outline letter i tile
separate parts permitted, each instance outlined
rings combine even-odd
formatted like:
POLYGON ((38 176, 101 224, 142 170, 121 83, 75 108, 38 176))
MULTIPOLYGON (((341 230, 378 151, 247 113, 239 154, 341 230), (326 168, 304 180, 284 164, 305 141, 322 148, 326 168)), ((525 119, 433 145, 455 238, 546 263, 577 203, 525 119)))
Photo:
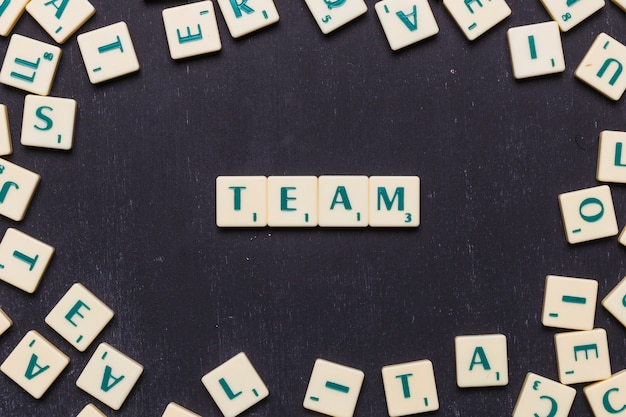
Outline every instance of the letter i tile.
POLYGON ((317 359, 314 366, 305 396, 303 404, 304 408, 334 417, 352 417, 354 413, 364 378, 364 373, 359 370, 331 362, 321 359, 317 359))
POLYGON ((8 228, 0 244, 0 280, 4 281, 28 293, 34 293, 37 288, 46 269, 54 253, 54 248, 16 229, 8 228))
POLYGON ((31 0, 26 7, 27 11, 56 42, 62 44, 88 20, 94 15, 96 11, 92 4, 87 0, 31 0))
POLYGON ((438 410, 439 404, 432 362, 428 360, 419 361, 395 365, 386 366, 382 368, 382 375, 389 416, 394 417, 404 416, 438 410))
POLYGON ((114 312, 80 283, 76 283, 70 289, 61 299, 47 316, 44 321, 78 350, 84 352, 102 330, 114 316, 114 312))
POLYGON ((90 82, 96 84, 138 71, 140 67, 130 35, 128 28, 125 22, 119 22, 77 36, 77 40, 81 54, 83 58, 90 82))
POLYGON ((38 333, 34 331, 30 331, 26 335, 2 364, 0 370, 20 386, 32 396, 37 399, 41 398, 69 363, 69 358, 38 333))
POLYGON ((177 404, 171 401, 166 408, 162 416, 163 417, 202 417, 197 414, 192 412, 177 404))
POLYGON ((76 417, 106 417, 99 409, 92 404, 88 404, 76 417))
POLYGON ((487 1, 481 0, 444 0, 443 4, 466 36, 468 40, 474 40, 495 26, 506 18, 511 14, 511 10, 505 0, 491 0, 487 1))
POLYGON ((0 336, 6 332, 12 325, 12 321, 6 313, 1 309, 0 310, 0 336))
POLYGON ((556 417, 568 417, 576 395, 576 390, 572 388, 549 379, 529 372, 525 379, 513 411, 512 417, 527 417, 541 415, 556 417))
POLYGON ((241 352, 205 375, 202 379, 203 384, 225 417, 235 417, 259 402, 269 395, 269 391, 249 360, 245 353, 241 352))
POLYGON ((619 231, 615 214, 611 192, 609 186, 605 185, 576 191, 560 194, 558 198, 567 239, 570 244, 574 244, 602 238, 617 235, 619 231))
POLYGON ((597 295, 598 291, 598 282, 591 279, 576 278, 548 275, 546 279, 543 309, 542 316, 542 325, 549 327, 556 327, 565 329, 582 330, 592 330, 594 325, 597 295))
POLYGON ((4 84, 36 94, 41 95, 48 95, 51 89, 61 55, 61 49, 55 46, 16 34, 14 34, 11 38, 0 73, 0 82, 4 84))
POLYGON ((499 334, 488 334, 486 335, 475 335, 459 336, 455 337, 456 372, 457 376, 457 384, 460 388, 494 386, 503 386, 508 384, 508 366, 507 345, 506 336, 499 334))
POLYGON ((554 21, 515 27, 507 30, 507 36, 512 64, 513 74, 516 79, 521 79, 559 73, 565 71, 565 62, 560 32, 558 26, 554 21))
POLYGON ((608 417, 623 414, 626 410, 626 370, 622 370, 607 379, 587 386, 583 388, 584 393, 593 412, 594 416, 599 417, 608 417))
POLYGON ((605 330, 599 328, 594 330, 584 331, 576 331, 556 334, 554 339, 555 343, 558 369, 560 382, 567 385, 572 384, 602 380, 609 378, 611 374, 611 370, 607 336, 605 330))
POLYGON ((114 410, 119 410, 126 399, 132 390, 143 372, 143 366, 106 343, 102 343, 98 347, 79 377, 76 383, 77 387, 91 395, 114 410))
POLYGON ((624 71, 626 64, 626 46, 611 37, 605 33, 601 33, 596 38, 575 72, 576 77, 607 97, 616 101, 620 99, 626 89, 626 72, 624 71))

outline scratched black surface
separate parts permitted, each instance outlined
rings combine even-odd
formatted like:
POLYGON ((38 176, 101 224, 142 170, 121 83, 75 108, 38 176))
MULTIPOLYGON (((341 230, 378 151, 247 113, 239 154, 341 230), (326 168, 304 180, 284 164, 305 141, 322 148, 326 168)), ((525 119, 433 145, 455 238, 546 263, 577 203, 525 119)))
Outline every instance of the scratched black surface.
MULTIPOLYGON (((5 376, 0 374, 0 417, 73 416, 92 400, 109 416, 160 416, 168 401, 175 401, 204 416, 221 415, 199 380, 206 373, 240 351, 246 352, 270 389, 270 397, 246 412, 246 416, 315 416, 301 405, 314 360, 320 357, 364 370, 366 377, 355 416, 387 416, 380 368, 385 365, 427 358, 433 361, 441 407, 433 416, 509 416, 528 370, 557 380, 552 330, 539 323, 545 275, 549 273, 598 279, 601 299, 626 273, 626 251, 613 238, 575 246, 566 244, 556 195, 596 185, 597 138, 601 130, 626 130, 626 101, 612 102, 574 78, 573 72, 597 34, 605 32, 625 43, 626 14, 612 3, 562 37, 567 68, 562 74, 519 82, 512 77, 506 34, 507 28, 549 20, 539 1, 509 0, 513 15, 474 42, 467 41, 439 1, 431 2, 441 32, 432 39, 395 53, 390 50, 370 1, 369 13, 329 36, 322 35, 303 1, 275 0, 281 19, 277 25, 233 41, 217 9, 223 47, 220 53, 179 62, 170 60, 161 19, 161 9, 180 4, 170 1, 91 0, 98 12, 78 33, 126 20, 142 67, 139 73, 96 86, 90 84, 74 37, 62 46, 63 55, 51 95, 77 99, 79 106, 74 148, 69 153, 29 148, 19 145, 24 92, 0 84, 0 102, 8 105, 15 152, 7 159, 40 173, 42 181, 23 223, 0 219, 0 228, 16 227, 56 247, 56 254, 37 292, 31 296, 7 285, 0 285, 0 305, 16 323, 0 340, 0 359, 4 359, 28 330, 36 329, 71 357, 72 362, 42 400, 34 400, 5 376), (214 224, 214 179, 221 175, 355 174, 374 175, 419 175, 422 181, 422 226, 411 230, 258 229, 220 230, 214 224), (43 318, 74 282, 82 282, 116 311, 116 316, 86 353, 78 353, 45 324, 43 318), (145 373, 121 410, 114 412, 75 387, 76 379, 97 346, 105 340, 144 365, 145 373), (505 388, 459 389, 455 385, 454 335, 499 332, 508 336, 510 384, 505 388)), ((595 324, 608 330, 613 372, 626 368, 625 329, 599 306, 595 324)), ((13 32, 54 43, 27 14, 13 32)), ((612 187, 620 227, 626 218, 626 188, 612 187)), ((579 385, 572 416, 592 416, 579 385)), ((0 38, 2 56, 9 40, 0 38)))

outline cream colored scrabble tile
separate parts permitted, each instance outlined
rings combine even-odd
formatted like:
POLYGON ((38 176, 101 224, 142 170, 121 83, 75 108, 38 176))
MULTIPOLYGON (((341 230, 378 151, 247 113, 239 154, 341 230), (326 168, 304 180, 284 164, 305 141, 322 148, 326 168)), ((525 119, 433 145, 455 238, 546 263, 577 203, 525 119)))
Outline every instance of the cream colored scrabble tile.
POLYGON ((460 388, 494 386, 503 386, 508 384, 508 366, 507 345, 506 336, 499 334, 488 334, 484 335, 467 335, 455 337, 456 372, 457 378, 457 384, 460 388))
POLYGON ((8 228, 0 244, 0 280, 4 281, 28 293, 34 293, 37 288, 46 269, 54 253, 53 247, 34 238, 14 228, 8 228))
POLYGON ((514 77, 520 79, 545 75, 563 72, 565 69, 565 62, 561 39, 561 35, 557 24, 553 21, 511 28, 507 32, 507 36, 511 58, 514 77))
POLYGON ((66 150, 72 149, 77 103, 74 99, 41 96, 33 95, 27 95, 25 99, 21 137, 21 145, 30 146, 66 150))
POLYGON ((12 321, 6 313, 1 309, 0 310, 0 336, 6 332, 12 325, 13 323, 12 321))
POLYGON ((62 44, 86 22, 91 17, 95 14, 95 9, 91 3, 87 0, 31 0, 25 8, 28 12, 56 42, 62 44))
POLYGON ((591 384, 583 388, 584 393, 593 412, 594 416, 599 417, 609 417, 622 414, 626 411, 626 370, 622 370, 605 380, 591 384))
POLYGON ((370 186, 369 197, 369 225, 373 227, 417 227, 420 223, 420 179, 416 176, 371 176, 369 182, 370 186))
POLYGON ((602 0, 540 0, 554 21, 558 23, 561 31, 566 32, 586 19, 603 7, 606 1, 602 0))
POLYGON ((273 0, 217 0, 223 15, 226 22, 230 33, 233 38, 238 38, 265 27, 278 22, 279 16, 273 0))
POLYGON ((267 225, 267 178, 263 176, 220 176, 216 178, 216 222, 219 227, 263 227, 267 225))
POLYGON ((197 414, 192 412, 177 404, 171 401, 166 408, 162 416, 163 417, 202 417, 197 414))
POLYGON ((201 1, 195 3, 164 9, 162 13, 163 20, 171 58, 174 59, 179 59, 191 57, 218 51, 222 48, 219 31, 212 1, 201 1))
POLYGON ((305 0, 306 3, 316 22, 325 35, 341 27, 367 12, 367 6, 363 0, 305 0))
POLYGON ((439 403, 432 362, 429 359, 401 364, 382 367, 382 375, 389 417, 395 417, 404 416, 438 410, 439 408, 439 403))
POLYGON ((626 132, 614 131, 603 131, 600 133, 598 159, 596 177, 597 181, 607 182, 626 183, 626 132))
POLYGON ((364 227, 368 226, 369 198, 368 200, 369 186, 369 180, 367 176, 320 176, 318 180, 319 194, 318 192, 319 215, 319 226, 326 227, 364 227))
POLYGON ((0 158, 0 214, 13 220, 18 221, 22 221, 40 180, 40 176, 37 174, 17 165, 0 158))
POLYGON ((55 46, 16 34, 11 36, 9 46, 0 73, 0 82, 4 84, 36 94, 41 95, 48 95, 51 89, 61 55, 61 49, 55 46))
POLYGON ((92 404, 88 404, 76 417, 106 417, 106 415, 100 411, 97 407, 92 404))
POLYGON ((621 245, 626 246, 626 227, 624 227, 618 237, 618 241, 621 245))
POLYGON ((119 410, 126 399, 136 384, 144 369, 142 365, 125 355, 106 343, 102 343, 98 347, 79 377, 76 384, 79 388, 91 395, 114 410, 119 410))
POLYGON ((511 14, 511 10, 505 0, 444 0, 443 3, 465 35, 470 40, 474 40, 495 26, 506 18, 511 14))
POLYGON ((205 375, 202 379, 203 384, 225 417, 235 417, 259 402, 269 395, 269 391, 249 360, 245 353, 241 352, 205 375))
POLYGON ((576 390, 572 388, 536 374, 529 372, 525 379, 513 411, 512 417, 546 416, 559 417, 568 417, 571 408, 576 395, 576 390))
POLYGON ((548 275, 546 279, 542 318, 543 326, 577 330, 592 330, 594 326, 596 304, 598 289, 598 282, 591 279, 587 279, 548 275))
POLYGON ((314 176, 270 176, 267 181, 268 189, 268 225, 272 227, 314 227, 318 225, 318 179, 314 176))
POLYGON ((352 417, 354 413, 364 378, 364 373, 360 370, 349 367, 321 359, 317 359, 315 363, 305 396, 303 404, 304 408, 334 417, 352 417))
POLYGON ((7 106, 0 104, 0 156, 10 155, 13 152, 9 124, 8 113, 7 106))
POLYGON ((601 302, 602 306, 612 314, 622 325, 626 327, 626 277, 624 277, 605 297, 601 302))
POLYGON ((40 399, 69 363, 69 358, 38 333, 30 330, 12 352, 0 366, 0 370, 20 386, 32 396, 37 399, 40 399))
POLYGON ((608 185, 604 185, 561 194, 558 197, 566 236, 569 243, 574 244, 616 235, 618 234, 618 228, 610 189, 608 185))
POLYGON ((575 76, 607 97, 616 101, 620 99, 626 89, 626 72, 623 70, 626 65, 626 46, 611 37, 605 33, 601 33, 597 37, 579 65, 575 72, 575 76))
POLYGON ((610 361, 606 331, 603 329, 596 329, 587 331, 577 331, 555 334, 555 343, 559 377, 560 382, 567 385, 572 384, 602 380, 610 377, 611 373, 610 361))
POLYGON ((375 4, 375 9, 382 26, 391 49, 395 51, 435 35, 440 31, 431 9, 428 0, 383 0, 375 4))
POLYGON ((96 84, 129 74, 138 71, 140 67, 129 32, 128 28, 125 22, 119 22, 89 32, 78 35, 77 39, 81 54, 83 58, 90 82, 96 84))
POLYGON ((114 316, 114 312, 105 304, 80 283, 76 283, 70 289, 61 299, 47 316, 44 321, 78 350, 83 353, 114 316))
POLYGON ((614 4, 621 8, 625 13, 626 11, 626 0, 612 0, 614 4))
POLYGON ((3 0, 0 6, 0 35, 6 37, 11 31, 22 15, 29 0, 3 0))

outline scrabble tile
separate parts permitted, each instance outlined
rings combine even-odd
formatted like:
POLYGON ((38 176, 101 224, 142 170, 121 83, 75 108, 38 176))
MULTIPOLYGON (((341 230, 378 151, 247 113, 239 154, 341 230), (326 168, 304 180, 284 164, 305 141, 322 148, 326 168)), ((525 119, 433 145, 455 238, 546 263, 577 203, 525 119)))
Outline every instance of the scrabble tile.
POLYGON ((91 3, 87 0, 31 0, 26 7, 27 11, 56 42, 62 44, 88 20, 95 14, 95 9, 91 3))
POLYGON ((507 345, 506 336, 499 334, 489 334, 485 335, 468 335, 455 337, 456 372, 457 376, 457 384, 460 388, 494 386, 503 386, 508 384, 508 366, 507 345))
POLYGON ((205 375, 202 379, 202 382, 217 405, 222 413, 226 417, 233 417, 240 414, 265 398, 269 395, 269 391, 249 360, 247 356, 242 352, 233 357, 205 375))
POLYGON ((563 72, 565 69, 565 62, 561 39, 561 35, 557 24, 552 21, 547 22, 516 27, 512 28, 507 31, 507 36, 511 58, 514 77, 517 79, 522 79, 563 72))
POLYGON ((3 156, 11 154, 13 150, 12 147, 11 137, 9 125, 8 113, 7 106, 0 104, 0 156, 3 156))
POLYGON ((369 225, 373 227, 417 227, 420 223, 420 181, 418 176, 372 176, 369 180, 370 187, 369 196, 369 225))
POLYGON ((268 225, 272 227, 315 227, 318 223, 318 179, 314 176, 270 176, 267 181, 268 191, 268 225))
POLYGON ((542 319, 543 326, 579 330, 592 330, 594 326, 595 316, 595 311, 598 288, 598 282, 591 279, 587 279, 548 275, 546 279, 542 319))
POLYGON ((369 180, 367 176, 319 176, 318 183, 319 190, 318 195, 319 225, 325 227, 364 227, 368 226, 368 221, 369 201, 368 197, 369 189, 369 180))
POLYGON ((624 227, 618 237, 618 241, 621 245, 626 246, 626 227, 624 227))
POLYGON ((611 236, 617 235, 618 229, 612 198, 609 186, 604 185, 561 194, 558 197, 566 235, 568 242, 572 244, 579 243, 611 236))
POLYGON ((440 31, 431 9, 428 0, 383 0, 375 4, 375 9, 382 26, 391 49, 395 51, 435 35, 440 31))
POLYGON ((567 332, 555 334, 555 343, 559 376, 560 382, 567 385, 572 384, 597 381, 609 378, 611 374, 610 360, 606 333, 604 329, 596 329, 592 330, 567 332))
POLYGON ((79 377, 76 384, 79 388, 91 395, 114 410, 119 410, 126 399, 132 390, 143 372, 143 366, 106 343, 102 343, 98 347, 79 377))
POLYGON ((367 6, 363 0, 304 0, 323 34, 327 34, 348 23, 367 12, 367 6))
POLYGON ((61 55, 61 49, 55 46, 16 34, 11 36, 9 46, 0 73, 0 83, 40 95, 48 95, 51 89, 61 55))
POLYGON ((389 417, 395 417, 404 416, 438 410, 439 404, 432 362, 428 360, 423 360, 401 364, 382 367, 382 375, 388 411, 389 417))
POLYGON ((599 417, 608 417, 623 413, 626 409, 626 402, 624 396, 626 389, 626 370, 622 370, 605 380, 591 384, 583 388, 584 393, 593 412, 594 416, 599 417))
POLYGON ((48 341, 35 331, 29 331, 12 352, 0 366, 0 370, 20 386, 33 397, 37 399, 40 399, 69 363, 69 358, 62 352, 55 347, 48 341))
POLYGON ((513 410, 512 417, 542 416, 563 417, 568 417, 571 408, 576 395, 576 390, 572 388, 536 374, 528 372, 526 376, 519 396, 513 410))
POLYGON ((53 247, 34 238, 14 228, 8 228, 0 244, 0 280, 4 281, 28 293, 34 293, 37 288, 46 269, 54 253, 53 247))
POLYGON ((443 4, 454 19, 465 35, 470 40, 474 40, 495 26, 506 18, 511 14, 511 10, 505 0, 444 0, 443 4))
POLYGON ((278 22, 279 16, 273 0, 217 0, 223 15, 226 22, 230 33, 233 38, 238 38, 265 27, 278 22))
POLYGON ((13 323, 12 321, 6 313, 1 309, 0 310, 0 336, 6 332, 12 325, 13 323))
POLYGON ((179 59, 191 57, 218 51, 222 48, 218 27, 213 4, 211 1, 201 1, 195 3, 164 9, 162 13, 163 20, 171 58, 174 59, 179 59))
POLYGON ((360 370, 341 365, 321 359, 317 359, 315 363, 305 396, 303 404, 304 408, 310 410, 323 414, 335 417, 352 417, 354 413, 364 378, 364 373, 360 370))
POLYGON ((197 414, 190 411, 179 405, 175 403, 171 402, 166 408, 162 416, 163 417, 202 417, 197 414))
POLYGON ((129 74, 138 71, 140 66, 133 45, 128 28, 125 22, 119 22, 77 36, 78 45, 85 64, 89 79, 92 84, 96 84, 129 74))
POLYGON ((216 178, 216 222, 219 227, 263 227, 267 225, 267 178, 263 176, 220 176, 216 178))
POLYGON ((611 37, 605 33, 601 33, 597 37, 579 65, 575 72, 575 76, 607 97, 616 101, 620 99, 626 89, 626 72, 623 71, 626 64, 626 46, 611 37))
POLYGON ((66 150, 72 149, 77 103, 74 99, 41 96, 33 95, 27 95, 25 99, 21 137, 21 145, 66 150))
POLYGON ((76 283, 70 289, 61 299, 47 316, 45 322, 78 350, 83 353, 114 316, 114 312, 105 304, 80 283, 76 283))
POLYGON ((4 159, 0 159, 0 214, 13 220, 20 221, 24 218, 28 207, 40 180, 39 175, 4 159))
POLYGON ((6 37, 11 31, 15 25, 22 15, 24 11, 27 4, 30 0, 12 0, 8 1, 4 0, 0 6, 0 35, 6 37))
POLYGON ((621 8, 625 13, 626 11, 626 0, 612 0, 614 4, 621 8))
POLYGON ((78 417, 106 417, 99 409, 92 404, 88 404, 77 416, 78 417))
POLYGON ((624 277, 605 297, 601 302, 602 306, 612 314, 622 325, 626 327, 626 277, 624 277))
POLYGON ((607 182, 626 183, 626 155, 624 155, 624 150, 626 143, 626 132, 610 131, 604 131, 600 132, 598 159, 596 177, 597 181, 607 182))
POLYGON ((562 32, 565 32, 577 25, 602 8, 605 4, 604 0, 587 0, 583 1, 579 0, 541 0, 541 2, 553 20, 557 22, 562 32))

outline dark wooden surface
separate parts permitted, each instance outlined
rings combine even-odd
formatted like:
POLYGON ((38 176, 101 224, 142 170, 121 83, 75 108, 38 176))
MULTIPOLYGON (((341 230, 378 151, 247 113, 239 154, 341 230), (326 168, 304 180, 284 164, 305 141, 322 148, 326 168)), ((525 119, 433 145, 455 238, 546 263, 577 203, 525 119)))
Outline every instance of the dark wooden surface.
MULTIPOLYGON (((390 50, 370 1, 368 14, 327 37, 321 33, 302 0, 276 0, 281 22, 237 41, 231 38, 217 7, 223 50, 216 54, 174 63, 169 56, 160 11, 181 3, 170 1, 91 0, 98 12, 78 33, 126 20, 142 67, 139 73, 96 86, 89 83, 74 35, 66 44, 51 95, 77 99, 79 109, 74 148, 69 153, 23 147, 19 143, 24 92, 0 84, 0 101, 8 106, 15 151, 9 160, 39 173, 43 179, 23 223, 0 219, 0 228, 15 227, 54 246, 57 252, 37 292, 31 296, 0 282, 0 305, 16 322, 0 340, 0 359, 4 359, 27 331, 35 328, 72 358, 69 366, 41 401, 34 400, 5 376, 0 374, 0 417, 73 416, 92 399, 74 384, 97 345, 105 340, 144 365, 145 373, 119 413, 97 403, 108 416, 160 416, 168 401, 175 401, 206 417, 221 415, 199 378, 240 351, 246 352, 270 389, 270 397, 243 415, 268 417, 315 416, 301 405, 314 361, 319 357, 364 370, 366 376, 355 417, 387 416, 380 369, 385 365, 428 358, 433 361, 441 407, 434 416, 509 416, 528 370, 557 380, 553 336, 557 330, 543 327, 540 320, 545 275, 552 274, 598 279, 600 300, 626 273, 626 251, 612 238, 571 247, 565 239, 556 195, 595 185, 598 134, 603 130, 626 130, 626 101, 614 103, 574 78, 573 72, 597 34, 604 32, 626 43, 626 14, 609 1, 599 13, 562 36, 567 68, 563 74, 523 81, 513 79, 506 36, 509 27, 545 21, 549 18, 539 1, 509 0, 513 15, 474 42, 467 41, 439 0, 431 4, 441 32, 432 39, 395 53, 390 50), (419 175, 422 181, 422 226, 408 230, 259 229, 221 230, 215 226, 215 177, 225 175, 359 174, 368 175, 419 175), (116 311, 116 316, 86 353, 77 352, 42 321, 73 283, 80 281, 116 311), (505 388, 458 389, 455 382, 454 336, 497 332, 508 337, 510 384, 505 388)), ((625 329, 598 305, 595 326, 607 329, 613 372, 626 368, 625 329)), ((27 14, 13 32, 54 43, 27 14)), ((626 188, 611 186, 620 228, 626 219, 626 188)), ((592 416, 579 385, 572 416, 592 416)), ((9 41, 0 38, 2 55, 9 41)))

